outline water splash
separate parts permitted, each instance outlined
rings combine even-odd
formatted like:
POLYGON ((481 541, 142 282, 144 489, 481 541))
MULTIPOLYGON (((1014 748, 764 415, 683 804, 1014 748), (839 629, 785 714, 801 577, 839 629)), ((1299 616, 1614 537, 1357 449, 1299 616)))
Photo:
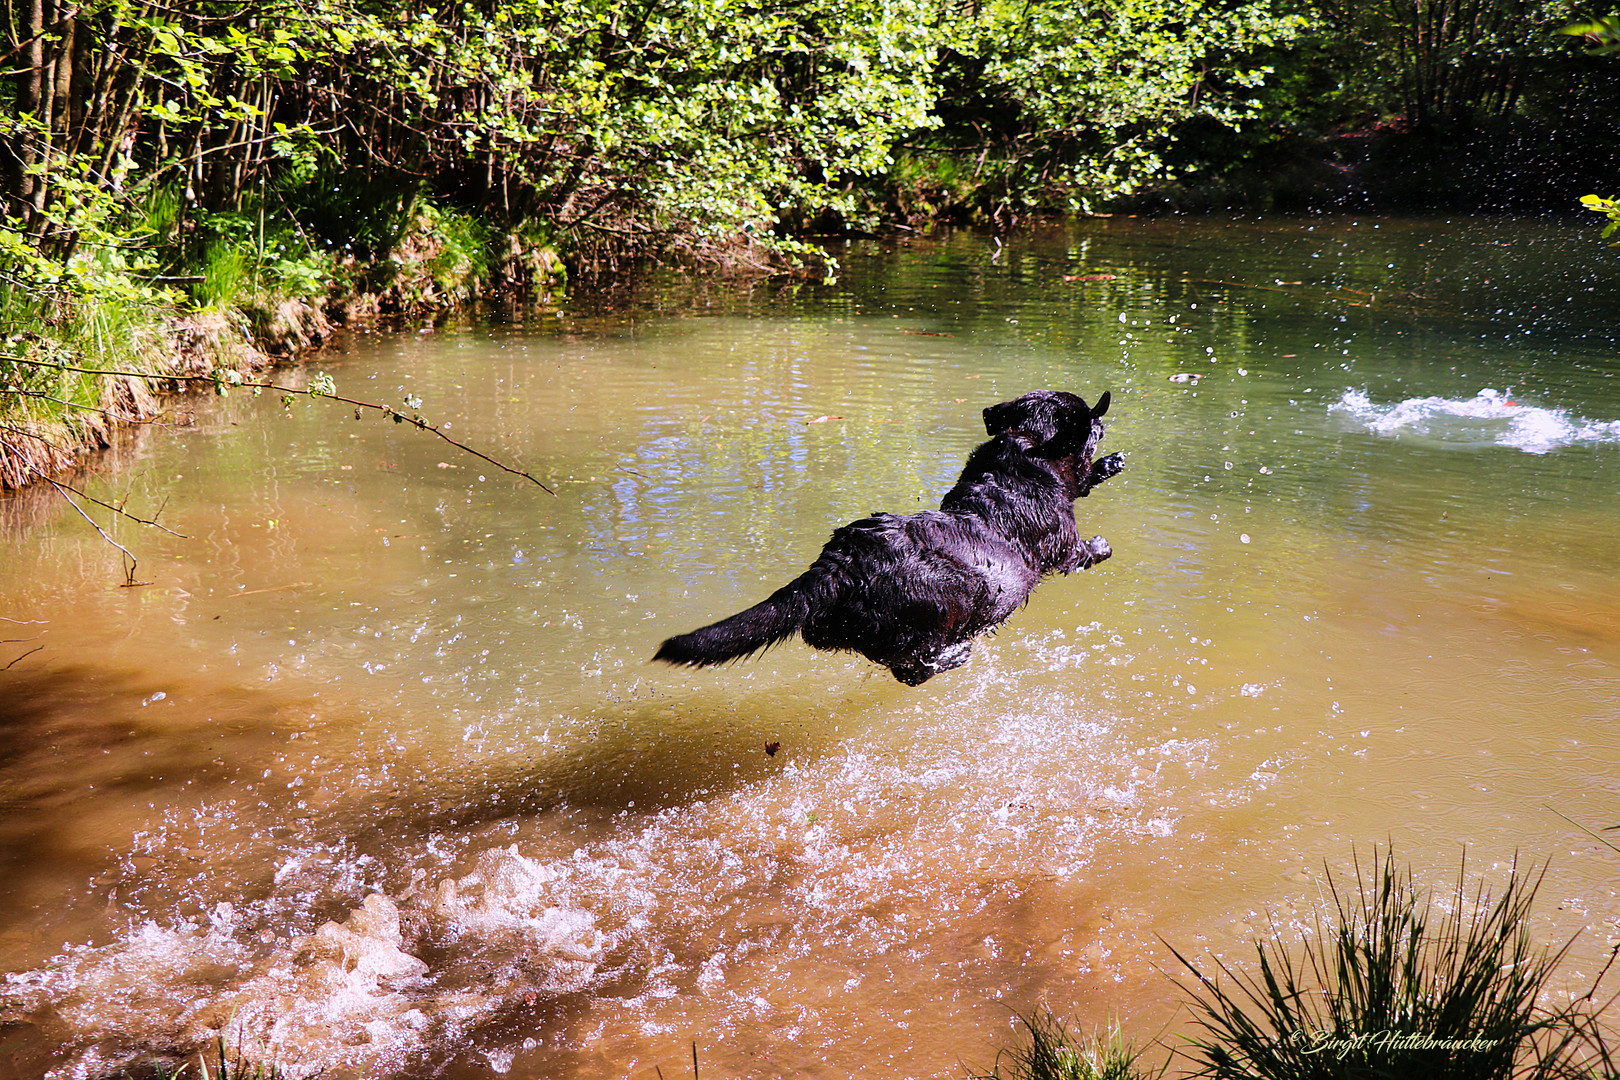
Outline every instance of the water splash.
POLYGON ((1364 390, 1348 390, 1327 411, 1347 414, 1375 433, 1389 435, 1411 433, 1445 445, 1499 445, 1534 454, 1545 454, 1562 447, 1582 443, 1620 442, 1620 421, 1596 421, 1572 415, 1566 410, 1523 404, 1491 388, 1485 388, 1470 399, 1451 399, 1433 396, 1407 399, 1391 405, 1374 404, 1364 390))
POLYGON ((219 1035, 249 1061, 276 1062, 291 1077, 323 1072, 386 1073, 403 1068, 429 1044, 448 1045, 523 993, 565 993, 581 989, 594 974, 607 942, 588 911, 556 905, 546 889, 555 875, 511 848, 482 851, 473 872, 424 890, 414 885, 398 900, 373 892, 341 921, 328 921, 311 934, 258 934, 224 902, 206 921, 145 922, 105 947, 73 946, 41 970, 7 975, 0 993, 9 1020, 27 1019, 46 1039, 74 1049, 73 1061, 45 1073, 52 1080, 103 1074, 146 1055, 166 1056, 178 1047, 208 1046, 219 1035), (435 938, 473 935, 474 979, 449 962, 435 970, 411 951, 435 946, 435 938))
MULTIPOLYGON (((263 901, 195 897, 203 913, 188 919, 149 917, 104 945, 73 945, 44 965, 0 981, 0 1019, 31 1027, 51 1046, 50 1080, 108 1073, 143 1058, 208 1046, 221 1034, 250 1061, 276 1061, 292 1076, 408 1075, 458 1056, 518 1075, 538 1075, 513 1032, 542 1034, 535 1017, 593 1005, 594 1021, 570 1038, 602 1058, 629 1062, 662 1034, 702 1029, 718 1040, 747 1040, 759 1031, 784 1032, 809 1055, 830 1054, 847 1039, 851 1014, 909 1024, 878 998, 849 992, 910 955, 930 977, 942 962, 975 994, 1002 984, 1021 951, 1003 956, 963 930, 964 912, 1002 911, 1007 883, 1033 871, 1043 882, 1086 881, 1098 850, 1176 834, 1180 786, 1229 799, 1224 782, 1193 780, 1220 755, 1215 742, 1144 732, 1092 701, 1095 683, 1072 679, 1033 689, 1023 666, 1005 668, 989 650, 955 695, 913 704, 909 739, 857 738, 721 795, 635 817, 626 813, 576 847, 567 820, 502 820, 493 846, 484 830, 408 838, 386 857, 390 870, 347 886, 310 889, 309 868, 331 855, 306 844, 277 857, 288 868, 263 901), (806 1003, 805 985, 847 987, 834 1001, 806 1003)), ((1054 671, 1097 665, 1089 647, 1117 639, 1083 627, 1052 647, 1054 671)), ((1020 940, 1018 918, 1007 917, 997 935, 1020 940)), ((1107 957, 1093 961, 1104 978, 1118 975, 1107 957)), ((1264 786, 1239 782, 1246 800, 1264 786)))

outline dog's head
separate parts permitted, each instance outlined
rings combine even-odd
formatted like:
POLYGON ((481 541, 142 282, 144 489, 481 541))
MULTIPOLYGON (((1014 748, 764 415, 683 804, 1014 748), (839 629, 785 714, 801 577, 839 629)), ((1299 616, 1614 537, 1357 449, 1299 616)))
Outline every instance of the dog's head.
POLYGON ((1104 429, 1101 420, 1110 405, 1110 392, 1104 391, 1094 408, 1077 395, 1061 391, 1037 390, 1024 395, 1017 399, 988 407, 982 412, 987 432, 993 437, 1008 432, 1021 432, 1028 436, 1033 452, 1046 446, 1057 453, 1044 456, 1079 454, 1088 465, 1093 451, 1102 438, 1104 429))

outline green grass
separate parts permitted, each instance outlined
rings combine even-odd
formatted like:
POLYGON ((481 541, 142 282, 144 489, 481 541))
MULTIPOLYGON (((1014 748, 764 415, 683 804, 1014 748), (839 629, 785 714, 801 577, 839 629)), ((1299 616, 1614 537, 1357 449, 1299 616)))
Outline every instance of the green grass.
POLYGON ((455 209, 439 208, 423 203, 422 214, 431 236, 441 246, 428 260, 427 266, 442 296, 458 303, 472 299, 477 293, 481 284, 489 278, 493 262, 491 253, 492 237, 490 229, 481 219, 455 209))
POLYGON ((80 298, 66 305, 14 286, 0 284, 0 416, 72 423, 88 412, 105 407, 105 389, 99 377, 37 365, 16 363, 17 359, 102 370, 117 367, 151 372, 164 355, 162 317, 166 312, 155 306, 118 298, 80 298))
POLYGON ((1134 1046, 1126 1042, 1116 1026, 1105 1038, 1087 1038, 1070 1032, 1062 1020, 1047 1009, 1039 1009, 1027 1015, 1017 1014, 1024 1033, 1020 1041, 1000 1052, 989 1073, 969 1072, 970 1080, 1153 1080, 1164 1073, 1164 1067, 1150 1073, 1140 1064, 1140 1054, 1134 1046))
POLYGON ((257 268, 253 253, 227 239, 218 239, 209 243, 204 250, 200 265, 196 268, 203 281, 193 286, 193 296, 199 308, 214 308, 229 309, 241 307, 256 290, 257 268))
POLYGON ((1534 944, 1528 927, 1531 905, 1546 868, 1511 872, 1495 890, 1469 885, 1461 869, 1455 886, 1439 898, 1418 888, 1390 853, 1375 853, 1368 867, 1357 860, 1353 885, 1327 877, 1328 912, 1296 949, 1276 927, 1255 942, 1258 975, 1238 973, 1221 960, 1210 971, 1175 953, 1198 981, 1190 996, 1200 1030, 1187 1052, 1198 1068, 1194 1075, 1236 1080, 1343 1080, 1347 1077, 1425 1078, 1429 1080, 1554 1080, 1616 1076, 1614 1056, 1599 1031, 1591 992, 1559 1005, 1553 975, 1569 946, 1554 950, 1534 944))
POLYGON ((108 1080, 292 1080, 291 1076, 278 1063, 249 1060, 238 1050, 233 1053, 228 1050, 222 1037, 217 1041, 213 1054, 198 1052, 194 1058, 176 1061, 151 1061, 127 1067, 108 1080))

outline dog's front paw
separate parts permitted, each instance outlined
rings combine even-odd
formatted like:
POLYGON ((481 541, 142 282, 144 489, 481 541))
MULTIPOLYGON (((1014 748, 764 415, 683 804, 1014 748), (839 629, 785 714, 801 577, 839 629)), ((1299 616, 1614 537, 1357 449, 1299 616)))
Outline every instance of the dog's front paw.
POLYGON ((1120 473, 1124 467, 1124 453, 1116 452, 1094 462, 1091 471, 1090 477, 1092 485, 1100 483, 1120 473))
POLYGON ((1106 539, 1100 536, 1096 536, 1080 545, 1081 552, 1080 569, 1086 569, 1111 557, 1112 551, 1106 539))

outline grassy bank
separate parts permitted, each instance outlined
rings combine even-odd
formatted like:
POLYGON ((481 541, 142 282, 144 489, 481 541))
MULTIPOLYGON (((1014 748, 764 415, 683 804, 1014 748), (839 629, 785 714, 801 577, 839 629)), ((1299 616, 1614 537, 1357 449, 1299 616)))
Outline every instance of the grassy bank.
POLYGON ((0 281, 0 490, 16 489, 69 470, 133 425, 164 423, 165 397, 184 391, 226 387, 318 348, 338 322, 440 313, 494 296, 544 294, 563 285, 564 267, 544 236, 498 233, 476 218, 419 201, 400 207, 369 255, 322 246, 289 222, 247 212, 186 221, 173 194, 151 198, 141 219, 128 227, 146 239, 139 277, 114 253, 75 259, 65 274, 34 266, 32 276, 0 281))

